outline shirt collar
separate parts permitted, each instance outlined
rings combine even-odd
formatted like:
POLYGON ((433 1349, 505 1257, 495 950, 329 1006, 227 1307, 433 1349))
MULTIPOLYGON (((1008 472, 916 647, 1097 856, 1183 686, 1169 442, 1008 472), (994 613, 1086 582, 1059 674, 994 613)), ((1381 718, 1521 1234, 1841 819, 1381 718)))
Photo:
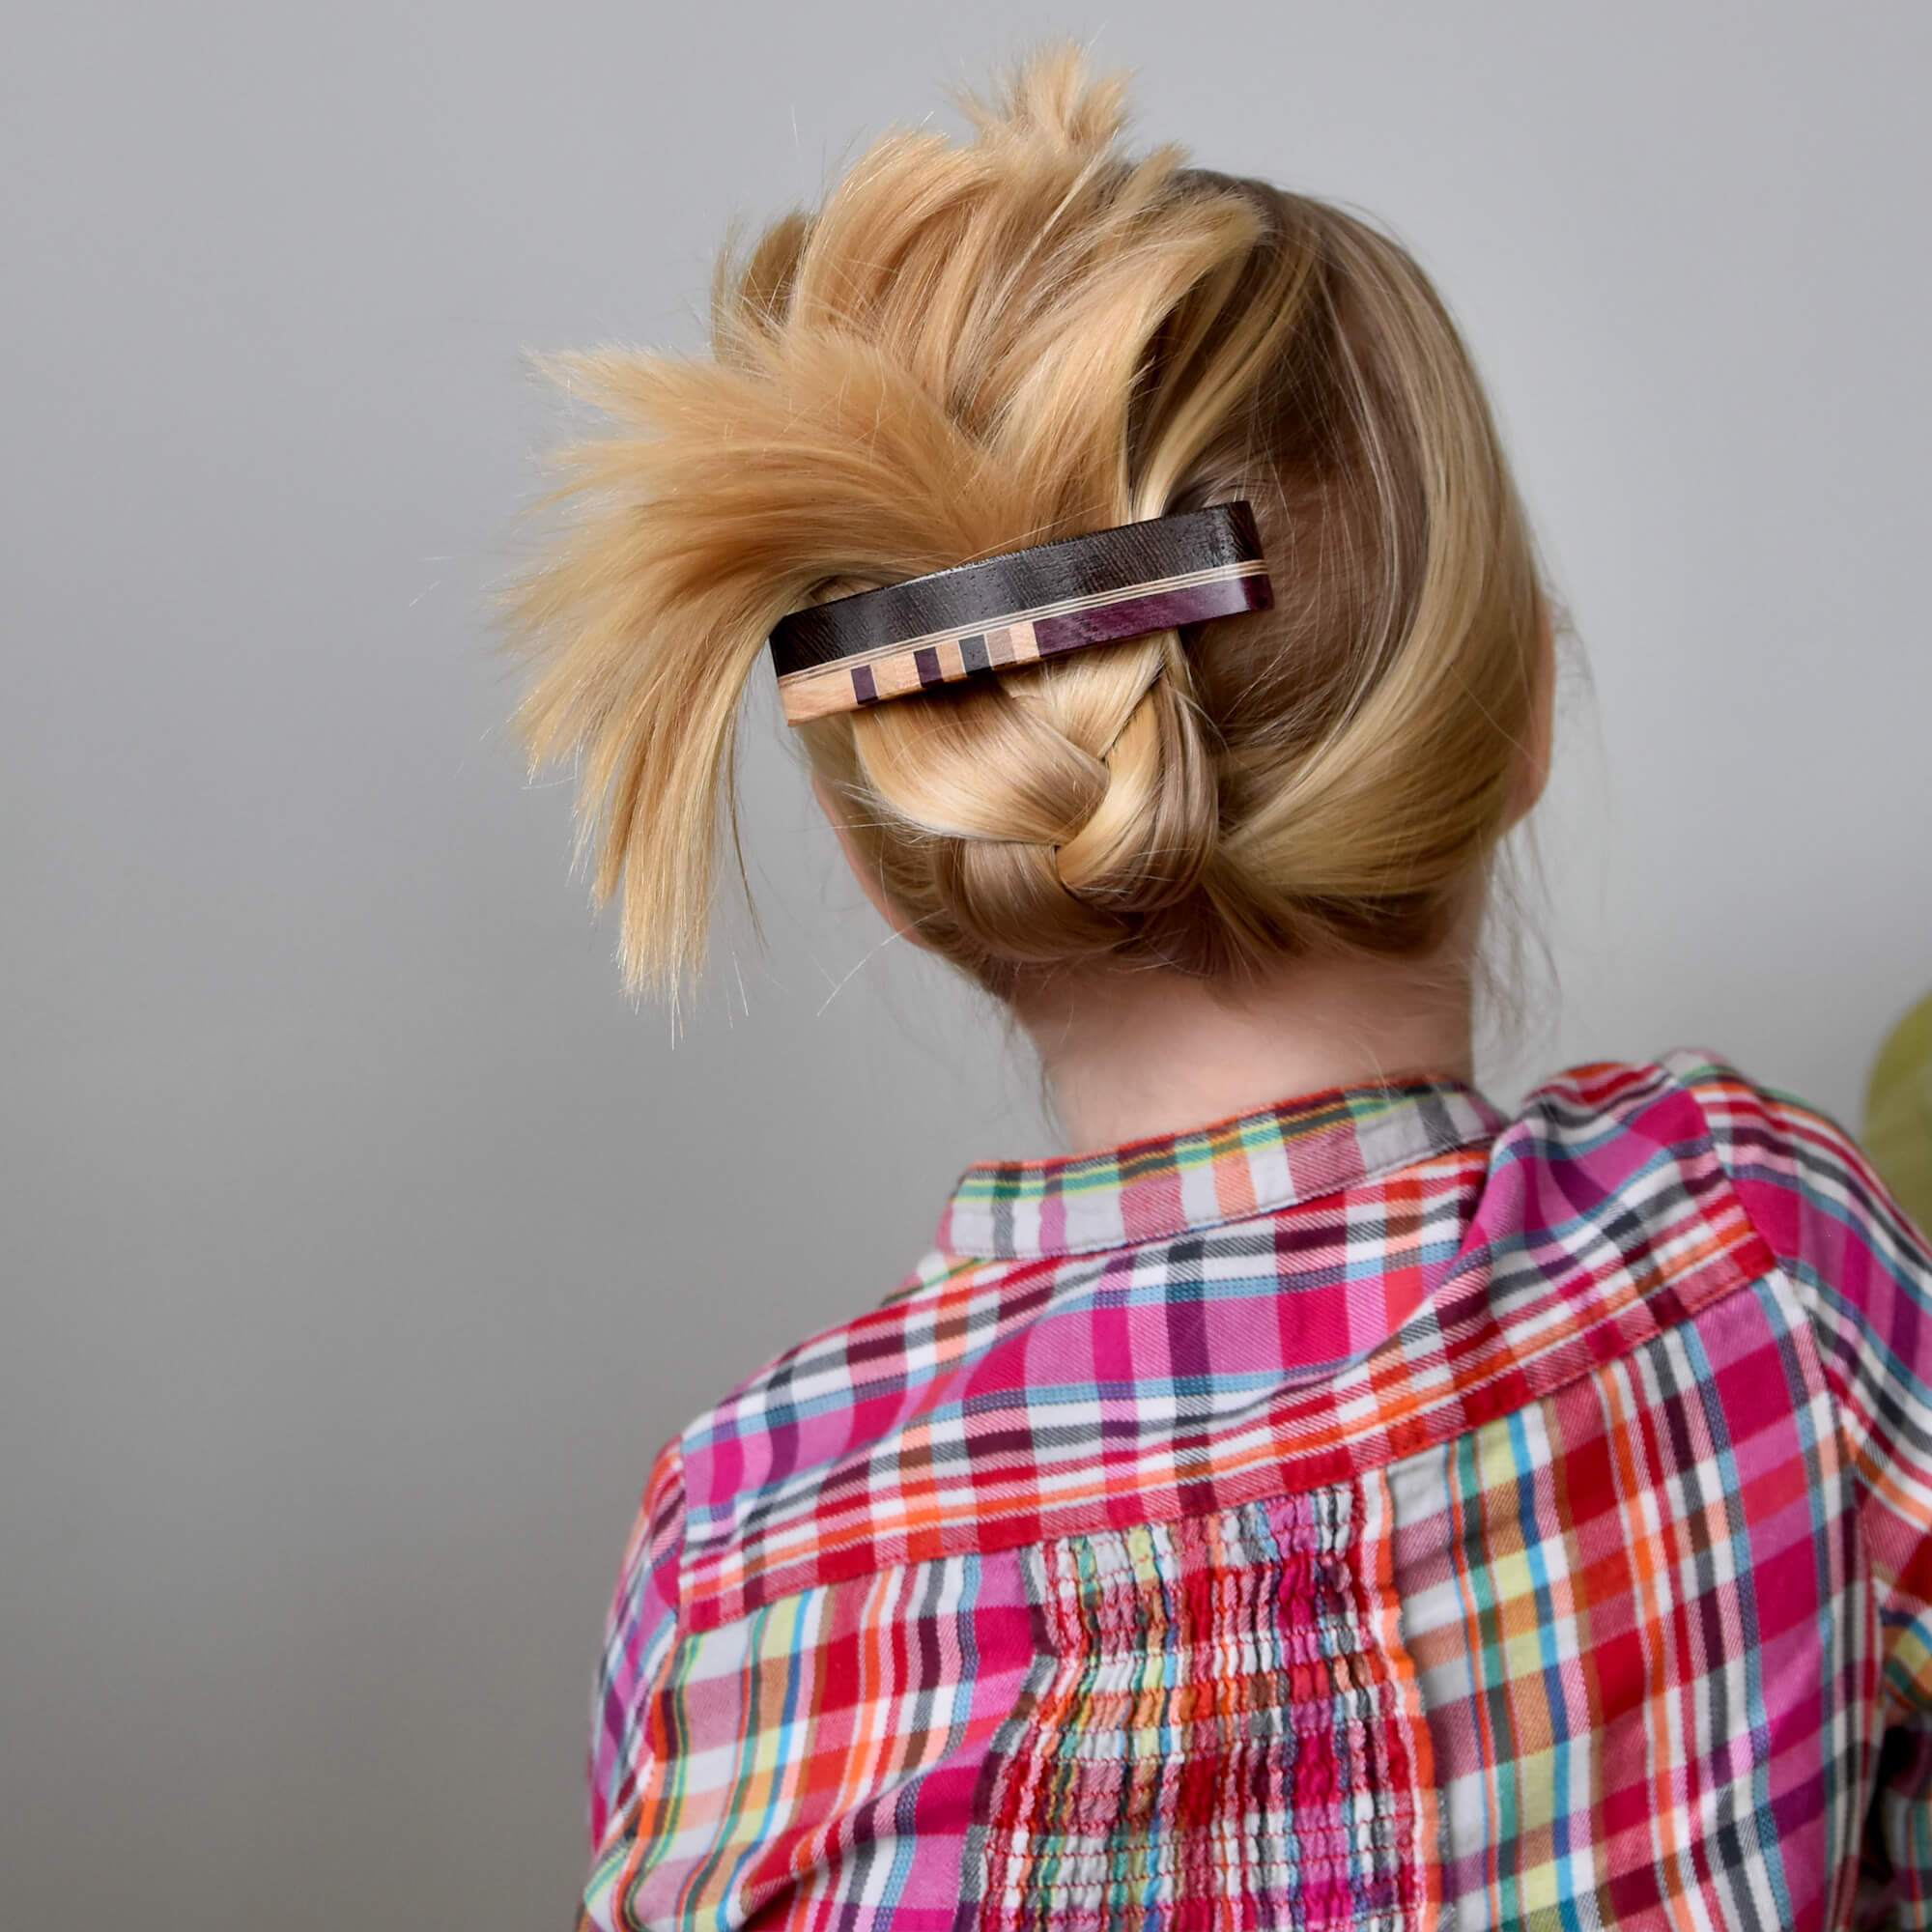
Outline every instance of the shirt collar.
POLYGON ((1497 1109, 1463 1080, 1437 1078, 1337 1089, 1296 1097, 1180 1133, 1146 1138, 1095 1152, 1029 1161, 981 1161, 969 1168, 954 1187, 936 1236, 941 1249, 969 1258, 1020 1259, 1082 1253, 1154 1241, 1326 1196, 1431 1157, 1494 1138, 1506 1122, 1497 1109))

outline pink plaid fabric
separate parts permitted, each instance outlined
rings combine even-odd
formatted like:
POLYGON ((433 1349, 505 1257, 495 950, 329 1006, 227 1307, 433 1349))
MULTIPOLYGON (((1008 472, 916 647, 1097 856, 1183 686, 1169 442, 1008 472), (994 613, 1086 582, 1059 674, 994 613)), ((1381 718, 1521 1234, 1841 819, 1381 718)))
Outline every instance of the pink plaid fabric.
POLYGON ((1538 1089, 1513 1122, 1454 1080, 1326 1094, 1103 1155, 971 1169, 949 1203, 935 1249, 883 1305, 783 1354, 670 1443, 654 1467, 611 1610, 593 1737, 587 1926, 904 1928, 904 1932, 1190 1932, 1194 1929, 1932 1925, 1932 1256, 1838 1128, 1715 1062, 1682 1053, 1656 1065, 1587 1066, 1538 1089))

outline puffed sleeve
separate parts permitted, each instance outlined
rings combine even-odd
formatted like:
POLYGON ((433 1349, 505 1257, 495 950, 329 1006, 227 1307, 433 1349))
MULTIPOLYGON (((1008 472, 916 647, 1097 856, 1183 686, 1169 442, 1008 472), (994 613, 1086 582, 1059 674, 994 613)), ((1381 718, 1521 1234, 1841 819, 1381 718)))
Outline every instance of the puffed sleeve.
POLYGON ((1878 1600, 1882 1744, 1875 1793, 1866 1823, 1858 1923, 1870 1926, 1932 1927, 1932 1250, 1851 1137, 1828 1117, 1787 1095, 1752 1086, 1720 1063, 1677 1069, 1696 1093, 1746 1209, 1807 1304, 1861 1490, 1861 1525, 1878 1600))
POLYGON ((678 1631, 678 1569, 684 1534, 684 1481, 680 1445, 673 1440, 657 1457, 628 1541, 608 1616, 593 1700, 588 1768, 588 1820, 593 1858, 604 1850, 614 1827, 631 1809, 651 1747, 651 1711, 672 1667, 678 1631))

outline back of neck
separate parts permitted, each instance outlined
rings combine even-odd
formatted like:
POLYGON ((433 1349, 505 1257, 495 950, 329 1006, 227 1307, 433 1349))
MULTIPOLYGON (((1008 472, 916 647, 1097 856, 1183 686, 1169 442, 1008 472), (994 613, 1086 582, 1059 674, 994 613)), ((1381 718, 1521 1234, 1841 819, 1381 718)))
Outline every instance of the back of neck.
POLYGON ((1086 1151, 1184 1130, 1322 1090, 1435 1076, 1472 1077, 1472 972, 1465 948, 1425 960, 1321 959, 1289 961, 1264 983, 1237 992, 1161 971, 1087 977, 1030 994, 1015 1009, 1040 1057, 1069 1151, 1086 1151))

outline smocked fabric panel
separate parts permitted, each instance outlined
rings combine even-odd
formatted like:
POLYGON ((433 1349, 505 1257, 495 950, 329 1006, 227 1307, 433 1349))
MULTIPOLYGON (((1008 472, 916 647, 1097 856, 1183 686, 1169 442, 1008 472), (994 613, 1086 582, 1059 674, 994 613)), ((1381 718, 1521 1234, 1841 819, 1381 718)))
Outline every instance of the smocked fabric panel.
POLYGON ((989 1757, 968 1865, 964 1922, 995 1932, 1212 1932, 1229 1925, 1286 1925, 1316 1932, 1418 1932, 1433 1922, 1430 1878, 1434 1856, 1427 1751, 1407 1660, 1389 1646, 1381 1613, 1387 1511, 1379 1484, 1368 1493, 1330 1489, 1208 1517, 1050 1542, 1021 1556, 1044 1638, 1042 1656, 989 1757))

